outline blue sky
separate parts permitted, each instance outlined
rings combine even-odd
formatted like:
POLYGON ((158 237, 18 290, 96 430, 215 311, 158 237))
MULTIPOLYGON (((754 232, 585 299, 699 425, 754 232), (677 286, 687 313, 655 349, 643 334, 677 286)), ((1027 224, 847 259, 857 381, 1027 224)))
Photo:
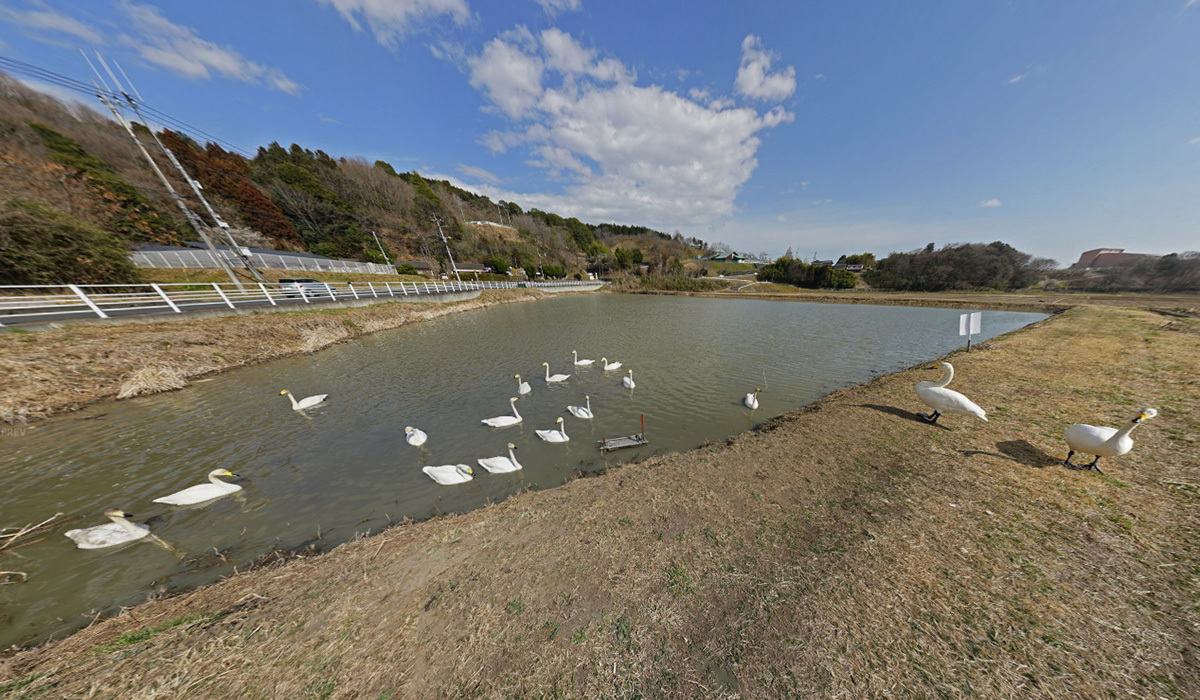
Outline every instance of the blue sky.
POLYGON ((0 0, 0 54, 84 80, 89 76, 77 49, 97 50, 120 63, 150 105, 249 151, 270 141, 293 142, 337 156, 379 159, 489 195, 588 221, 639 224, 733 244, 738 249, 823 257, 861 251, 884 253, 938 243, 1003 240, 1033 254, 1072 263, 1083 249, 1108 246, 1153 253, 1200 249, 1200 0, 957 0, 914 2, 628 2, 624 0, 211 0, 201 3, 154 0, 0 0))

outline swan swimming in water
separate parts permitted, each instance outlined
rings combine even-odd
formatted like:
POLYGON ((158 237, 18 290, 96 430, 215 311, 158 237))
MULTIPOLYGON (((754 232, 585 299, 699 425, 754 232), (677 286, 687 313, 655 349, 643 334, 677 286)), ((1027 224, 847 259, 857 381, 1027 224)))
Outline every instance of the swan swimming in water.
POLYGON ((548 362, 542 362, 546 369, 546 374, 545 381, 548 383, 558 383, 566 381, 571 376, 564 374, 557 374, 551 375, 549 369, 548 362))
POLYGON ((501 416, 481 420, 482 423, 491 427, 505 427, 519 424, 523 420, 516 408, 515 403, 518 399, 516 396, 509 399, 514 416, 501 416))
POLYGON ((574 359, 574 364, 577 366, 591 366, 595 361, 591 359, 578 360, 577 351, 573 350, 572 352, 574 359))
POLYGON ((301 411, 315 406, 327 400, 328 394, 323 394, 310 396, 298 401, 296 399, 289 390, 283 389, 279 394, 288 396, 292 404, 293 410, 301 411))
POLYGON ((131 523, 126 519, 132 515, 118 509, 105 510, 103 514, 113 522, 88 528, 68 530, 64 535, 73 540, 79 549, 96 549, 114 546, 142 538, 150 534, 150 529, 144 525, 131 523))
POLYGON ((490 473, 506 473, 522 469, 522 465, 517 461, 513 452, 516 446, 512 443, 508 443, 509 455, 478 459, 477 462, 490 473))
POLYGON ((411 427, 405 427, 404 431, 405 431, 407 443, 413 446, 419 446, 424 445, 427 440, 427 434, 423 431, 419 429, 411 427))
POLYGON ((986 415, 983 409, 959 392, 945 388, 952 380, 954 376, 954 368, 950 363, 942 361, 939 365, 944 373, 942 379, 937 382, 924 381, 916 383, 915 390, 920 400, 927 405, 934 409, 932 415, 918 414, 922 419, 935 424, 942 413, 947 413, 970 415, 987 421, 986 415))
POLYGON ((1132 449, 1134 444, 1130 434, 1140 423, 1156 416, 1158 412, 1153 408, 1145 408, 1135 417, 1119 429, 1108 427, 1099 427, 1086 424, 1074 424, 1067 429, 1065 438, 1070 450, 1062 465, 1072 468, 1082 467, 1100 472, 1096 465, 1101 457, 1112 457, 1124 455, 1132 449), (1095 459, 1088 465, 1076 465, 1071 462, 1071 458, 1077 452, 1095 455, 1095 459))
POLYGON ((569 441, 569 437, 565 432, 565 425, 563 418, 559 417, 556 421, 556 425, 562 423, 562 427, 556 430, 534 430, 538 437, 547 442, 556 443, 561 443, 569 441))
POLYGON ((620 362, 615 362, 610 364, 607 362, 607 358, 601 358, 600 362, 603 366, 603 369, 607 371, 619 369, 623 364, 620 362))
POLYGON ((422 471, 432 478, 434 481, 441 485, 453 485, 467 482, 473 479, 473 471, 467 464, 458 464, 456 465, 426 466, 422 467, 422 471))
POLYGON ((242 490, 242 486, 222 481, 216 477, 236 477, 237 475, 226 469, 217 469, 209 472, 208 477, 210 482, 193 486, 160 498, 154 499, 153 502, 174 505, 191 505, 208 501, 242 490))
POLYGON ((591 419, 595 417, 590 408, 590 396, 585 395, 586 407, 572 406, 568 406, 567 409, 571 414, 578 418, 585 419, 591 419))
POLYGON ((743 403, 749 408, 753 410, 759 408, 759 403, 756 395, 762 390, 758 388, 755 388, 754 392, 748 393, 745 397, 743 403))
POLYGON ((632 377, 632 369, 629 369, 627 376, 622 378, 622 385, 626 388, 633 389, 636 385, 632 377))
POLYGON ((521 380, 521 375, 518 374, 514 376, 518 381, 518 395, 525 395, 531 393, 531 387, 529 383, 521 380))

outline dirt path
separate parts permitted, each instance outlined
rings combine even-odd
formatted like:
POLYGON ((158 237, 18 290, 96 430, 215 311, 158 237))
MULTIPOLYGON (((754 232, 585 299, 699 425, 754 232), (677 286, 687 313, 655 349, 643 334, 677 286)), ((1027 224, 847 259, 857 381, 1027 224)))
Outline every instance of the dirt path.
POLYGON ((1200 569, 1200 322, 1123 308, 1081 307, 955 356, 956 387, 988 410, 990 422, 947 416, 938 427, 918 422, 912 384, 933 373, 914 369, 843 391, 725 443, 658 458, 459 516, 400 526, 316 557, 257 570, 172 599, 147 603, 57 643, 19 653, 0 664, 0 698, 53 697, 425 698, 430 697, 1198 697, 1197 573, 1200 569), (1162 412, 1138 430, 1132 454, 1101 462, 1106 474, 1063 469, 1063 429, 1077 420, 1116 426, 1145 405, 1162 412))

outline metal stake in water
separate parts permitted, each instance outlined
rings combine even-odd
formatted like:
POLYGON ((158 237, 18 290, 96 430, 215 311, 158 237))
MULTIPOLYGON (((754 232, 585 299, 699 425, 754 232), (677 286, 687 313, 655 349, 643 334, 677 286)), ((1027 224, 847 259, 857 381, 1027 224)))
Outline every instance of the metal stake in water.
POLYGON ((960 336, 967 336, 967 351, 971 350, 972 335, 981 333, 981 312, 974 312, 960 315, 959 332, 960 336))

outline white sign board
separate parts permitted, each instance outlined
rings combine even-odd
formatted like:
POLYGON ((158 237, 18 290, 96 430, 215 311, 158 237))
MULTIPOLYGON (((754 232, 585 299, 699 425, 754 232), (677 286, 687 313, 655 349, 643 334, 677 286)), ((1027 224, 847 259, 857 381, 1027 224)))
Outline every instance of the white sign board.
POLYGON ((981 333, 981 312, 974 312, 960 315, 960 336, 968 336, 981 333))

